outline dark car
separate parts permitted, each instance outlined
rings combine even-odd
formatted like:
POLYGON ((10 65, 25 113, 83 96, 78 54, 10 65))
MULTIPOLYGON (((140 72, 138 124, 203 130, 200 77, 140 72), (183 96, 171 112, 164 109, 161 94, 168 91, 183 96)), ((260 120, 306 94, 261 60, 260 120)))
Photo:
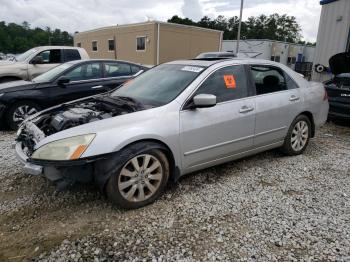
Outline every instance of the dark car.
POLYGON ((196 59, 200 59, 213 58, 232 58, 237 57, 235 53, 231 52, 204 52, 206 53, 202 53, 197 56, 196 59))
POLYGON ((30 81, 17 81, 0 84, 0 115, 1 123, 4 123, 12 129, 16 129, 21 122, 27 117, 43 109, 69 101, 109 91, 116 88, 126 81, 148 69, 146 67, 128 62, 115 60, 79 60, 62 64, 39 76, 30 81))
POLYGON ((336 119, 346 120, 350 121, 350 52, 346 52, 337 54, 331 57, 329 61, 330 68, 334 76, 331 80, 324 82, 324 84, 328 94, 330 107, 329 112, 329 118, 336 119))

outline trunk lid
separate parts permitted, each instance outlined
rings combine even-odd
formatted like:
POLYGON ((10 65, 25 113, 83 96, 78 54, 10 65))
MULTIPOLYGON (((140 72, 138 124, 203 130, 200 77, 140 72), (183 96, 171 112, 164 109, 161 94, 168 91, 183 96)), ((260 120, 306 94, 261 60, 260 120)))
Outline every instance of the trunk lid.
POLYGON ((344 73, 350 73, 350 52, 345 52, 343 53, 339 53, 333 56, 329 59, 329 64, 331 71, 334 75, 338 75, 344 73))

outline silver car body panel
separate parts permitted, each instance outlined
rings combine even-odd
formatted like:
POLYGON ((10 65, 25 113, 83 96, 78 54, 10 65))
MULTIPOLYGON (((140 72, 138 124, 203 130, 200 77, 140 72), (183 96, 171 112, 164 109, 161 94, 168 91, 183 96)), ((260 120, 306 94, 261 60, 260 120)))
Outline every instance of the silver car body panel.
POLYGON ((175 100, 163 106, 118 116, 79 126, 56 133, 43 139, 36 145, 36 149, 50 142, 69 137, 93 133, 97 136, 80 158, 91 157, 118 151, 130 144, 138 141, 147 140, 159 141, 168 147, 174 157, 175 163, 179 170, 181 175, 204 168, 281 146, 292 122, 300 113, 307 112, 311 113, 316 127, 325 123, 328 112, 328 101, 324 99, 323 87, 321 83, 309 83, 297 73, 285 66, 271 61, 252 59, 232 59, 215 62, 209 61, 187 60, 170 62, 170 64, 179 64, 201 66, 208 66, 175 100), (213 72, 220 68, 237 64, 271 65, 280 68, 286 72, 295 82, 299 88, 219 103, 214 107, 189 110, 183 109, 186 102, 205 79, 213 72))

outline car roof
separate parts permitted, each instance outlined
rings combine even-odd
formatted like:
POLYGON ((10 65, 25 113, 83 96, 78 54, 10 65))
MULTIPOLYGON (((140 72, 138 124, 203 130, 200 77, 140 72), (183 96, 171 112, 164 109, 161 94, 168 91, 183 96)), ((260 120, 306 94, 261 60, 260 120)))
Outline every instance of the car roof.
POLYGON ((214 55, 219 54, 217 55, 222 54, 235 54, 233 52, 219 51, 217 52, 204 52, 199 55, 207 54, 211 54, 214 55))
POLYGON ((90 62, 119 62, 131 64, 144 67, 143 65, 128 61, 123 60, 107 59, 84 59, 80 60, 75 60, 67 62, 65 63, 68 64, 76 64, 90 62))
POLYGON ((184 65, 199 66, 210 67, 210 66, 219 64, 226 65, 232 64, 233 61, 236 64, 242 64, 267 65, 276 66, 282 68, 287 68, 283 64, 269 60, 252 58, 239 58, 235 57, 235 58, 220 57, 218 58, 202 58, 196 59, 182 60, 178 60, 166 63, 169 64, 179 64, 184 65))

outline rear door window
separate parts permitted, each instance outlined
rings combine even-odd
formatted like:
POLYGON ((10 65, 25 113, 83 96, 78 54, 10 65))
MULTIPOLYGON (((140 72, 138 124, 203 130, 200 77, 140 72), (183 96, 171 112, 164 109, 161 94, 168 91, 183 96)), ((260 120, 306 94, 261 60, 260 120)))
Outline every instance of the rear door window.
POLYGON ((104 63, 104 67, 105 77, 118 77, 131 75, 132 73, 130 65, 126 63, 115 63, 111 62, 113 63, 104 63))
POLYGON ((97 79, 102 77, 101 67, 101 63, 91 63, 87 64, 84 64, 76 67, 70 71, 65 74, 66 77, 70 79, 70 81, 79 81, 84 80, 97 79))
POLYGON ((132 74, 135 74, 141 70, 139 66, 131 65, 131 68, 132 74))
POLYGON ((256 90, 256 94, 259 95, 277 92, 285 90, 287 90, 287 83, 284 74, 282 70, 275 67, 269 66, 262 66, 258 65, 260 66, 253 66, 251 67, 251 71, 254 83, 255 83, 256 90))
POLYGON ((76 60, 80 60, 81 58, 79 51, 75 49, 63 49, 64 58, 64 62, 67 62, 76 60))
POLYGON ((223 102, 243 98, 248 97, 249 95, 248 85, 244 67, 240 65, 236 65, 234 66, 230 66, 223 68, 219 69, 210 75, 198 89, 195 93, 195 95, 200 94, 211 94, 217 96, 217 102, 223 102))

